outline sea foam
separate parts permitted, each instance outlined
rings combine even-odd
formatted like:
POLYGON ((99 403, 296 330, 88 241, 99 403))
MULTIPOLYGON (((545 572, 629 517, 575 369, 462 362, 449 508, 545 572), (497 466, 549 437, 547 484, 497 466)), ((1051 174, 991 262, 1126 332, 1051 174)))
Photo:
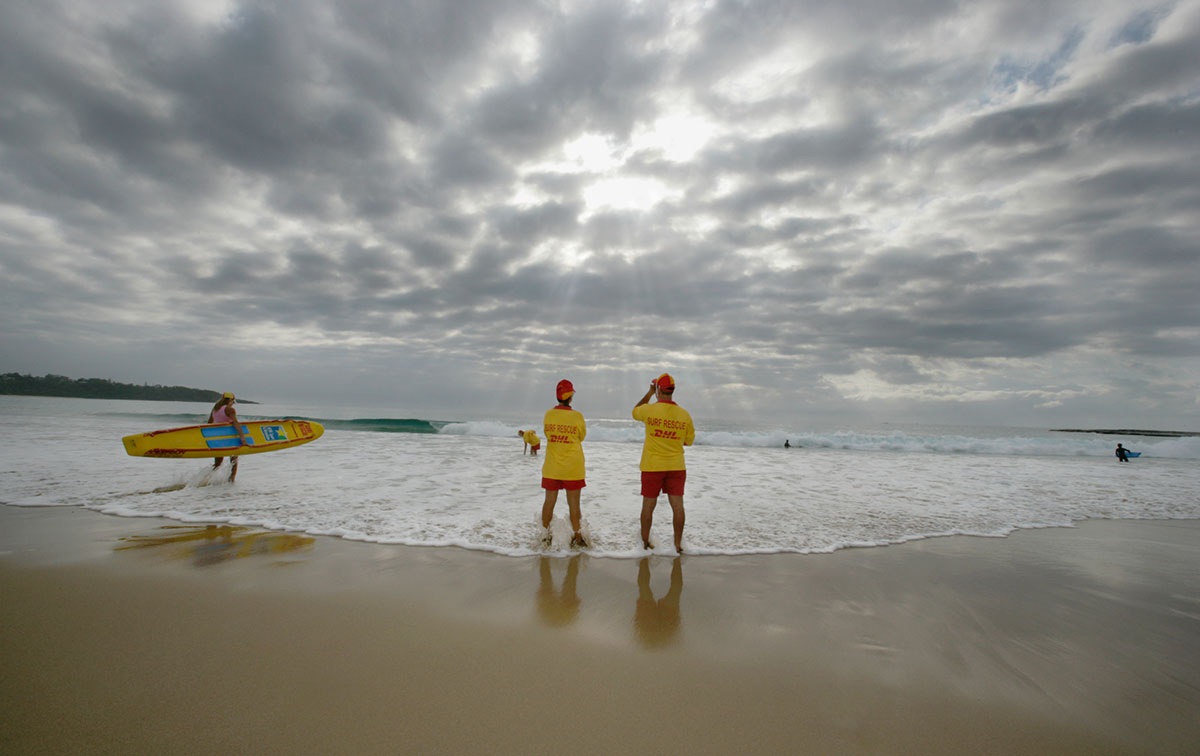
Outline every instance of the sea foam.
MULTIPOLYGON (((902 429, 873 431, 786 432, 726 429, 697 432, 697 445, 688 450, 686 550, 693 554, 822 553, 853 546, 878 546, 943 535, 1004 536, 1019 528, 1059 527, 1090 518, 1172 519, 1200 517, 1200 466, 1195 465, 1197 438, 1123 440, 1145 454, 1131 464, 1116 463, 1109 438, 994 429, 902 429)), ((0 502, 26 506, 81 506, 120 516, 162 516, 185 522, 222 522, 393 544, 460 547, 517 556, 546 553, 540 526, 542 457, 525 456, 515 423, 488 420, 440 424, 435 433, 331 428, 319 441, 289 450, 243 457, 237 483, 231 484, 205 460, 138 459, 125 455, 120 436, 155 428, 155 413, 79 411, 79 403, 59 405, 0 401, 0 425, 8 442, 0 475, 0 502)), ((585 445, 588 484, 581 496, 595 556, 634 557, 642 555, 639 532, 641 428, 630 420, 593 420, 585 445)), ((671 552, 671 511, 663 497, 655 514, 653 539, 661 553, 671 552)), ((556 511, 558 529, 565 527, 566 503, 561 495, 556 511)), ((568 539, 557 538, 548 553, 569 553, 568 539)))

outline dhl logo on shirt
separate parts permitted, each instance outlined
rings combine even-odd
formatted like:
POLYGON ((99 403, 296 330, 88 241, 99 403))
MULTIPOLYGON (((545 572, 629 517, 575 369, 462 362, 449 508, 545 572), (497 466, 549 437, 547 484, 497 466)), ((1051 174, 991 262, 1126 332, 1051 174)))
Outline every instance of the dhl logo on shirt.
POLYGON ((544 429, 550 442, 559 443, 574 443, 576 439, 577 427, 572 425, 558 424, 546 424, 544 429))

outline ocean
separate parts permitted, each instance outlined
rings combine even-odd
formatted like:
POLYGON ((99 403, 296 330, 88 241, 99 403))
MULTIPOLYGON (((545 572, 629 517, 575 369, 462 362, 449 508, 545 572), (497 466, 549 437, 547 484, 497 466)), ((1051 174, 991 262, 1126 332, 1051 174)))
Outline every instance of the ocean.
MULTIPOLYGON (((133 458, 124 453, 122 435, 202 423, 209 408, 200 404, 0 396, 0 426, 5 440, 0 457, 0 502, 10 505, 82 507, 121 517, 163 517, 186 523, 213 522, 409 546, 466 548, 513 556, 570 553, 565 497, 560 496, 550 548, 542 545, 540 472, 543 457, 524 456, 517 429, 540 426, 541 416, 519 421, 490 418, 432 419, 339 407, 240 406, 238 415, 245 420, 303 416, 326 426, 322 439, 290 450, 242 457, 236 484, 225 481, 226 466, 214 476, 210 461, 133 458)), ((1200 519, 1200 438, 1143 438, 998 427, 888 425, 872 428, 757 427, 697 418, 696 445, 687 451, 685 552, 695 555, 822 553, 849 547, 875 547, 947 535, 1003 537, 1021 528, 1067 527, 1086 519, 1200 519), (1129 464, 1117 463, 1112 451, 1118 441, 1143 455, 1129 464)), ((592 417, 588 417, 587 486, 582 493, 582 509, 592 557, 644 557, 639 535, 641 426, 631 419, 592 417)), ((657 553, 672 554, 671 510, 661 496, 652 534, 657 553)))

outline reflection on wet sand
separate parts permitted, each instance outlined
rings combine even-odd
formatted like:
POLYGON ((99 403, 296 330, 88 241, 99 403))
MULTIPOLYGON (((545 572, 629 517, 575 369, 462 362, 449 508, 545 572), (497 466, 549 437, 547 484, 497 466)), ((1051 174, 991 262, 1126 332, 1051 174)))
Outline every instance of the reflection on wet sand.
POLYGON ((553 627, 563 627, 573 622, 578 617, 581 601, 576 592, 576 588, 581 555, 575 555, 567 563, 566 574, 563 579, 561 590, 556 590, 551 571, 551 558, 541 557, 539 563, 540 581, 536 596, 536 604, 539 618, 546 624, 553 627))
POLYGON ((311 537, 265 531, 252 530, 246 527, 222 525, 207 525, 202 527, 188 526, 165 526, 160 529, 171 533, 163 535, 131 536, 120 539, 128 545, 114 547, 116 551, 152 549, 178 559, 191 559, 195 567, 202 567, 245 557, 285 553, 311 548, 316 540, 311 537))
POLYGON ((680 600, 683 588, 681 557, 674 557, 672 565, 669 589, 662 599, 656 600, 650 586, 651 575, 649 558, 644 558, 639 562, 638 577, 638 595, 634 618, 635 636, 640 643, 648 648, 661 648, 677 642, 681 623, 680 616, 680 600))

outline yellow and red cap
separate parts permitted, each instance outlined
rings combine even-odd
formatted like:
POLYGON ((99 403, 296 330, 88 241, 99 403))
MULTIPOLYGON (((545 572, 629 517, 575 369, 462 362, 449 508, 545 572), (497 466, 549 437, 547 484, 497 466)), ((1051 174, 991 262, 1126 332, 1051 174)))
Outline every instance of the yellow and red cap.
POLYGON ((556 396, 559 401, 564 401, 571 398, 574 393, 574 389, 573 384, 568 380, 564 379, 559 381, 556 388, 556 396))

